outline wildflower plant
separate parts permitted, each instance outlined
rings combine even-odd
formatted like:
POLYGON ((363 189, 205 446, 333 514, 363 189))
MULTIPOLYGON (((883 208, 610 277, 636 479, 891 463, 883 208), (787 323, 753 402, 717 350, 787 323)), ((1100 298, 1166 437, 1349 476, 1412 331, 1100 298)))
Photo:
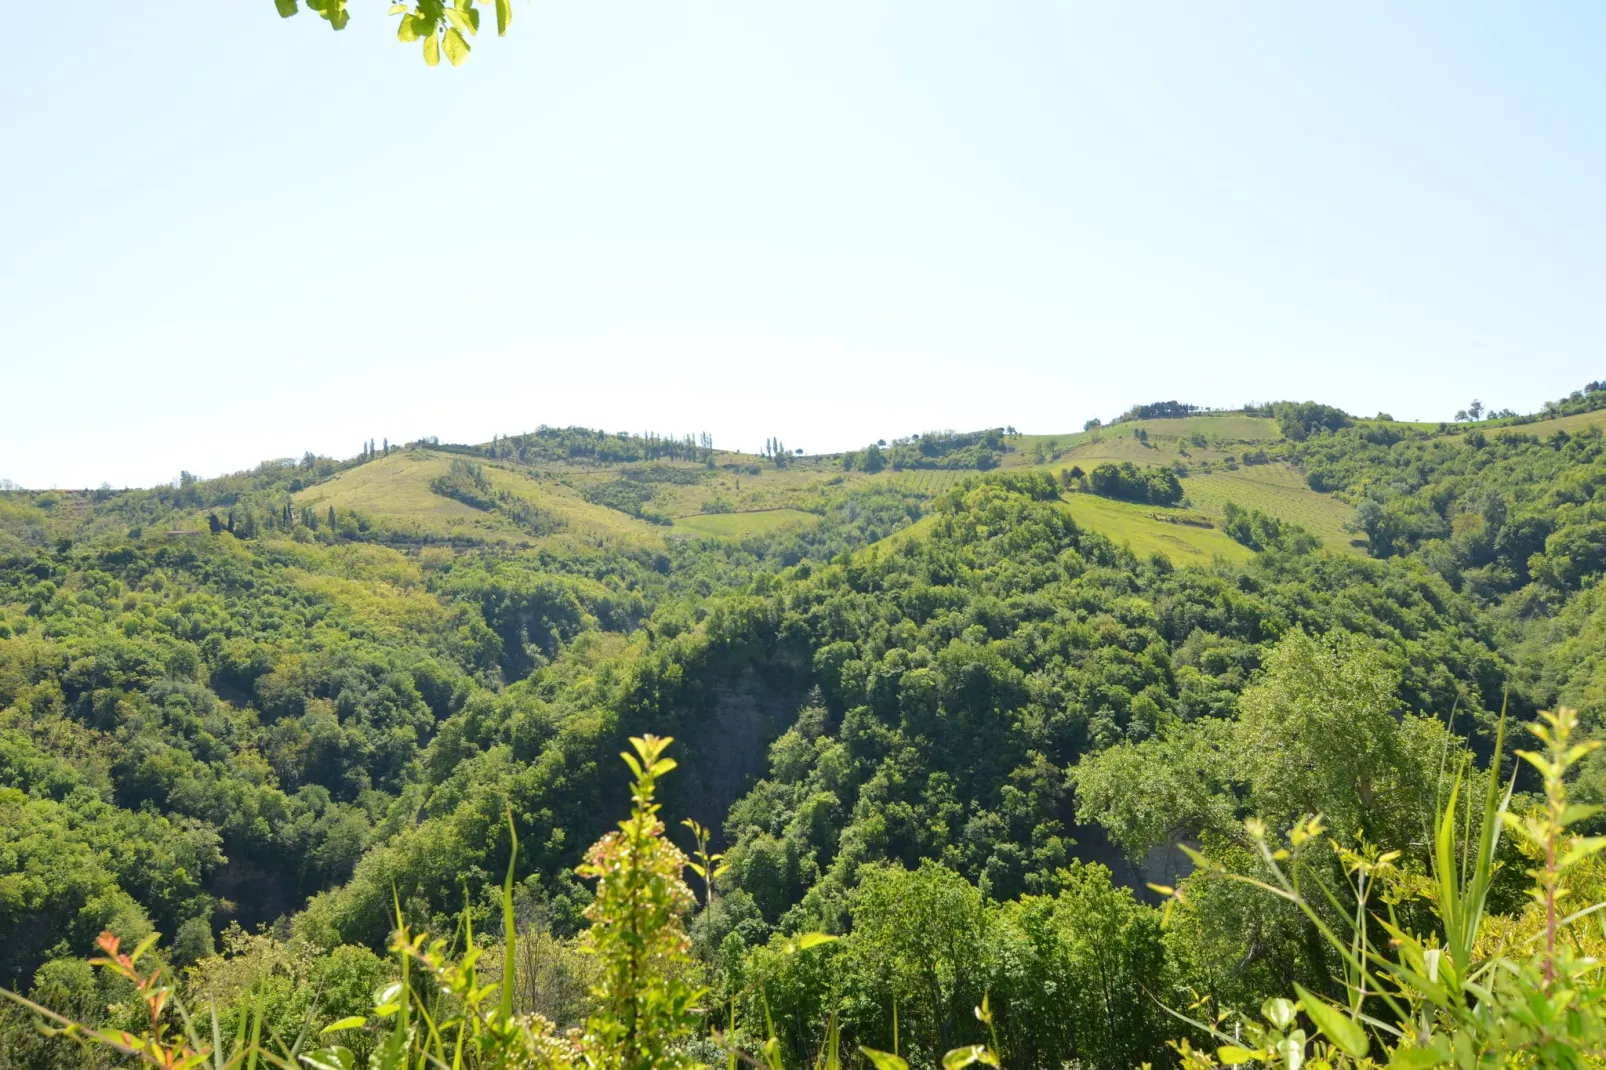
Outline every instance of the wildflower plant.
MULTIPOLYGON (((1564 707, 1529 726, 1541 747, 1516 754, 1540 773, 1544 799, 1526 814, 1511 813, 1514 779, 1504 787, 1491 775, 1475 836, 1469 808, 1459 806, 1467 769, 1459 770, 1435 822, 1432 879, 1421 883, 1398 867, 1398 853, 1343 847, 1327 839, 1320 817, 1308 818, 1277 844, 1260 821, 1249 820, 1244 829, 1270 879, 1237 873, 1196 853, 1195 859, 1204 874, 1248 883, 1295 906, 1341 962, 1344 999, 1334 1002, 1295 984, 1297 999, 1267 999, 1259 1019, 1240 1023, 1235 1035, 1227 1033, 1225 1019, 1191 1023, 1218 1043, 1210 1051, 1181 1040, 1174 1046, 1186 1070, 1249 1064, 1290 1068, 1356 1068, 1591 1067, 1606 1059, 1606 979, 1600 959, 1583 952, 1578 929, 1601 925, 1603 902, 1562 914, 1569 879, 1606 846, 1606 837, 1577 836, 1572 828, 1600 810, 1567 801, 1567 775, 1598 743, 1576 741, 1577 714, 1564 707), (1501 832, 1514 833, 1537 863, 1531 871, 1533 900, 1544 919, 1529 939, 1514 947, 1484 938, 1501 832), (1302 864, 1306 853, 1325 843, 1336 852, 1348 881, 1348 903, 1302 864), (1426 934, 1408 930, 1396 907, 1405 895, 1426 893, 1438 926, 1426 934)), ((1505 738, 1503 720, 1492 765, 1497 769, 1505 738)), ((1185 900, 1185 890, 1156 887, 1175 901, 1185 900)))

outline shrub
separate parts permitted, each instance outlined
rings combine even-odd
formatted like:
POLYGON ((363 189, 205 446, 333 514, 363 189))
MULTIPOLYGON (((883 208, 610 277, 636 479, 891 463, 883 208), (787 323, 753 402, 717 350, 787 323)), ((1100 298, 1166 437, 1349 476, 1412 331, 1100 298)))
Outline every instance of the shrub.
POLYGON ((1093 493, 1109 498, 1160 505, 1173 505, 1181 501, 1184 492, 1174 471, 1163 468, 1141 468, 1129 462, 1099 464, 1093 470, 1089 479, 1093 493))
MULTIPOLYGON (((676 767, 663 753, 672 740, 648 735, 630 740, 634 752, 621 755, 634 775, 631 815, 591 848, 578 872, 598 882, 584 942, 597 960, 600 978, 592 991, 595 1008, 583 1028, 561 1036, 548 1018, 513 1012, 519 972, 514 900, 517 841, 511 813, 507 814, 512 850, 501 897, 503 929, 502 963, 483 984, 479 964, 486 950, 475 942, 472 911, 465 908, 454 940, 432 939, 400 922, 389 943, 397 978, 375 988, 371 1013, 345 1016, 311 1036, 314 1006, 293 1039, 270 1024, 259 976, 244 978, 248 986, 229 1009, 236 1027, 226 1040, 215 1005, 204 1023, 187 1010, 163 963, 146 966, 158 935, 151 934, 126 953, 118 936, 104 932, 98 942, 103 954, 89 963, 132 987, 141 1022, 129 1030, 89 1026, 7 990, 3 995, 38 1018, 42 1031, 82 1043, 87 1053, 110 1050, 143 1065, 173 1070, 272 1067, 282 1070, 355 1070, 361 1050, 371 1070, 404 1070, 424 1066, 499 1070, 633 1070, 704 1066, 694 1057, 694 1034, 705 1017, 707 991, 690 981, 694 965, 683 920, 696 901, 681 875, 692 862, 667 839, 655 797, 658 778, 676 767), (314 1048, 316 1042, 350 1035, 361 1038, 314 1048)), ((732 1035, 713 1032, 709 1042, 727 1059, 783 1070, 772 1021, 760 1061, 735 1049, 732 1035)), ((956 1069, 978 1063, 999 1067, 996 1034, 990 1045, 974 1044, 946 1053, 942 1065, 956 1069)), ((861 1049, 878 1069, 908 1070, 899 1054, 861 1049)), ((832 940, 815 932, 787 942, 789 955, 832 940)), ((828 1023, 829 1066, 841 1065, 835 1012, 828 1023)), ((702 874, 716 861, 699 835, 702 874)), ((992 1020, 985 996, 975 1015, 991 1030, 992 1020)), ((70 960, 56 971, 70 973, 70 960)))
MULTIPOLYGON (((1571 829, 1598 809, 1568 804, 1565 780, 1568 770, 1599 743, 1576 744, 1577 713, 1564 707, 1530 728, 1542 744, 1541 752, 1516 752, 1543 778, 1544 796, 1524 815, 1509 812, 1515 779, 1505 789, 1490 775, 1480 814, 1459 803, 1466 769, 1457 774, 1436 820, 1432 873, 1427 879, 1400 865, 1400 853, 1328 840, 1320 815, 1301 822, 1281 845, 1257 819, 1246 823, 1247 837, 1267 878, 1246 875, 1195 853, 1202 877, 1244 883, 1294 906, 1342 967, 1328 996, 1294 984, 1294 997, 1265 1000, 1259 1019, 1193 1023, 1218 1043, 1213 1053, 1181 1040, 1174 1045, 1185 1070, 1252 1063, 1292 1070, 1305 1065, 1334 1068, 1476 1066, 1595 1067, 1606 1052, 1606 982, 1600 955, 1606 944, 1595 916, 1606 904, 1597 900, 1563 915, 1570 885, 1589 871, 1606 838, 1577 836, 1571 829), (1514 831, 1531 863, 1532 899, 1526 934, 1506 933, 1488 911, 1501 832, 1514 831), (1431 903, 1433 929, 1424 933, 1411 928, 1400 905, 1418 897, 1431 903), (1348 882, 1347 903, 1321 876, 1323 864, 1336 853, 1348 882)), ((1504 734, 1503 718, 1491 767, 1498 770, 1504 734)), ((1186 893, 1161 887, 1176 902, 1186 893)))

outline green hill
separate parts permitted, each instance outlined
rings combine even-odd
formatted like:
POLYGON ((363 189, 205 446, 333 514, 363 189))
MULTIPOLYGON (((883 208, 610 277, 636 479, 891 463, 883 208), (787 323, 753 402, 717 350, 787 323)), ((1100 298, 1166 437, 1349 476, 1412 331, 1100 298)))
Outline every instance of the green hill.
POLYGON ((294 507, 357 514, 398 540, 487 543, 528 547, 557 532, 634 541, 661 541, 661 535, 648 522, 587 500, 580 489, 588 484, 582 477, 549 475, 491 460, 468 462, 477 464, 491 490, 480 507, 442 492, 438 483, 450 475, 453 463, 465 464, 461 455, 422 448, 396 452, 342 472, 292 495, 294 507), (531 510, 521 522, 517 505, 521 502, 531 510))
MULTIPOLYGON (((1005 468, 1033 468, 1056 472, 1076 466, 1087 472, 1100 463, 1131 462, 1141 467, 1170 468, 1179 471, 1189 506, 1213 522, 1222 520, 1227 502, 1258 510, 1311 532, 1328 548, 1344 552, 1365 552, 1347 527, 1355 508, 1333 495, 1312 490, 1301 472, 1287 461, 1271 460, 1270 449, 1289 444, 1273 419, 1226 415, 1132 421, 1069 436, 1014 436, 1018 451, 1003 462, 1005 468), (1245 463, 1246 453, 1256 463, 1245 463)), ((1175 526, 1140 511, 1084 506, 1080 513, 1087 523, 1120 539, 1137 536, 1144 545, 1158 548, 1176 544, 1175 526)))
MULTIPOLYGON (((1346 860, 1386 857, 1407 890, 1436 864, 1426 838, 1449 770, 1466 769, 1478 797, 1510 775, 1492 756, 1503 709, 1510 739, 1543 708, 1577 707, 1582 734, 1606 740, 1606 439, 1584 411, 1483 435, 1363 421, 1301 403, 1274 418, 1182 416, 1065 435, 925 434, 830 458, 716 452, 708 442, 549 429, 479 444, 418 443, 131 491, 0 492, 0 985, 109 1026, 130 1020, 81 963, 101 930, 150 950, 191 1005, 254 1001, 280 1032, 339 1025, 396 978, 380 956, 397 919, 447 940, 462 917, 500 962, 500 877, 512 868, 514 924, 535 984, 515 1004, 575 1025, 592 1012, 583 938, 601 895, 575 868, 631 803, 615 757, 644 734, 674 736, 675 772, 660 784, 664 833, 695 849, 680 818, 700 821, 727 867, 711 884, 667 891, 719 1009, 750 1045, 778 1020, 783 1065, 808 1065, 829 1027, 847 1048, 891 1046, 893 1013, 912 1064, 935 1067, 950 1044, 991 1042, 970 1008, 990 999, 1003 1048, 1046 1066, 1162 1065, 1183 1029, 1156 1001, 1203 990, 1233 1022, 1254 1020, 1273 997, 1330 984, 1336 959, 1310 940, 1308 918, 1190 870, 1177 845, 1201 843, 1238 876, 1257 875, 1314 812, 1354 856, 1290 845, 1291 863, 1343 890, 1346 860), (1166 929, 1146 887, 1181 888, 1166 929), (1274 841, 1252 856, 1253 817, 1274 841)), ((1543 929, 1543 908, 1503 885, 1487 902, 1491 926, 1526 947, 1543 929)), ((1606 764, 1580 750, 1579 834, 1601 834, 1606 764)), ((29 1013, 0 1009, 0 1053, 44 1051, 29 1013)), ((1606 900, 1606 868, 1571 873, 1568 911, 1606 900)), ((1512 810, 1530 815, 1555 797, 1519 776, 1512 810)), ((1313 909, 1335 926, 1351 915, 1324 900, 1313 909)))
MULTIPOLYGON (((594 450, 591 438, 578 441, 592 453, 558 455, 551 441, 535 436, 514 436, 476 445, 444 447, 424 443, 342 469, 293 493, 293 508, 352 517, 393 544, 434 543, 532 548, 567 539, 596 540, 620 545, 661 546, 665 537, 742 539, 811 526, 835 498, 882 486, 927 502, 986 471, 972 467, 933 467, 907 447, 888 446, 894 465, 873 472, 838 455, 776 459, 709 449, 698 459, 632 456, 612 438, 594 450), (460 493, 448 490, 454 467, 476 466, 485 487, 460 493), (911 456, 920 466, 901 466, 911 456)), ((1146 554, 1163 552, 1179 562, 1242 557, 1243 549, 1215 529, 1229 501, 1303 527, 1332 549, 1354 552, 1353 536, 1343 528, 1353 508, 1329 494, 1317 493, 1288 462, 1243 464, 1244 455, 1284 443, 1275 419, 1225 414, 1139 420, 1063 435, 1000 434, 995 453, 978 452, 977 436, 953 436, 969 456, 994 457, 998 471, 1090 469, 1101 463, 1124 462, 1183 471, 1190 514, 1071 496, 1069 507, 1080 522, 1146 554)), ((185 524, 201 525, 206 517, 196 513, 185 524)), ((566 450, 579 448, 567 431, 566 450)))

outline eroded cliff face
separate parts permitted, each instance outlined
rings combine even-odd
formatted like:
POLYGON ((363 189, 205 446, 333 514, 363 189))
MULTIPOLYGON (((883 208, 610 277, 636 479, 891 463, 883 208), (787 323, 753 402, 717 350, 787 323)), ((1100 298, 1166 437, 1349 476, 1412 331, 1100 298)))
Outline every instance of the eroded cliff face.
POLYGON ((732 805, 750 790, 766 769, 769 746, 794 722, 809 693, 793 673, 773 666, 748 666, 727 682, 711 687, 712 699, 684 736, 685 747, 677 747, 680 768, 665 783, 665 811, 676 823, 682 817, 691 817, 713 829, 715 849, 725 846, 723 825, 732 805))

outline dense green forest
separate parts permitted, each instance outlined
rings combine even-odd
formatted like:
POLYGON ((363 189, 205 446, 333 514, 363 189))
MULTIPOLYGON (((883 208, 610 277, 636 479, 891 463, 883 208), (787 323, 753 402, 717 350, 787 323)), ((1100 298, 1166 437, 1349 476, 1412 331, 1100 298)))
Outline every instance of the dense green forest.
MULTIPOLYGON (((369 443, 349 461, 314 457, 150 489, 0 494, 0 985, 72 1016, 134 1029, 143 1013, 126 978, 83 965, 99 933, 145 938, 192 1000, 216 996, 231 1030, 247 994, 281 1033, 364 1013, 396 967, 384 956, 398 924, 508 949, 508 916, 519 934, 517 1009, 578 1026, 606 1000, 587 920, 613 916, 578 865, 633 804, 619 755, 632 736, 672 736, 677 769, 656 786, 671 840, 722 855, 690 882, 684 964, 711 1012, 680 1031, 673 1060, 722 1062, 711 1029, 798 1067, 832 1046, 890 1050, 923 1067, 963 1044, 994 1045, 1008 1067, 1168 1065, 1211 1038, 1185 1021, 1258 1022, 1266 999, 1306 991, 1343 1003, 1344 959, 1297 906, 1194 866, 1194 849, 1241 876, 1267 873, 1246 818, 1283 837, 1319 813, 1334 844, 1390 856, 1403 888, 1434 873, 1433 831, 1455 770, 1467 765, 1470 794, 1518 769, 1496 738, 1559 706, 1576 708, 1586 737, 1606 735, 1606 437, 1588 421, 1606 395, 1594 384, 1533 420, 1425 427, 1288 402, 1216 416, 1178 402, 1136 407, 1108 426, 1043 442, 1002 430, 914 435, 837 457, 805 459, 775 440, 758 456, 714 451, 712 439, 545 428, 476 445, 369 443), (1205 529, 1242 556, 1184 560, 1077 517, 1083 495, 1118 499, 1121 523, 1205 529), (1306 530, 1316 506, 1348 516, 1345 540, 1306 530), (1288 488, 1239 476, 1239 461, 1290 476, 1288 488), (1243 497, 1206 507, 1218 486, 1243 497)), ((0 1016, 0 1067, 77 1066, 101 1057, 37 1034, 24 1009, 0 1016)), ((1488 909, 1519 928, 1529 901, 1516 841, 1501 846, 1488 909)), ((1583 756, 1568 788, 1580 804, 1606 803, 1606 763, 1583 756)), ((1421 888, 1389 904, 1401 929, 1426 933, 1439 924, 1421 888)), ((1545 778, 1519 772, 1514 814, 1539 806, 1545 778)), ((1346 856, 1332 851, 1308 865, 1342 885, 1346 856)), ((1603 898, 1593 868, 1568 893, 1603 898)))

